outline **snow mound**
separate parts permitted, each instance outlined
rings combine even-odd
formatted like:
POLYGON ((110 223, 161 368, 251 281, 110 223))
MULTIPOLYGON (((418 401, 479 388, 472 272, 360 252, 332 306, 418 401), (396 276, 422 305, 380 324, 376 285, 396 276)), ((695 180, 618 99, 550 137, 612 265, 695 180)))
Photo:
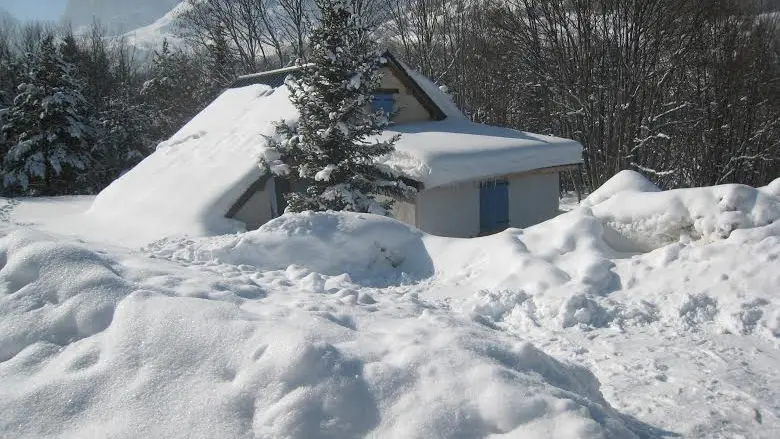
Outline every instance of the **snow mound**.
POLYGON ((422 240, 423 233, 405 224, 389 218, 369 214, 343 213, 317 213, 307 212, 300 214, 286 214, 267 223, 257 230, 234 236, 227 236, 198 240, 165 240, 152 244, 148 249, 156 256, 185 262, 214 262, 227 264, 251 266, 259 270, 285 270, 292 265, 311 272, 333 276, 347 274, 352 281, 376 286, 423 279, 433 275, 433 267, 422 240))
POLYGON ((591 207, 600 203, 608 199, 621 192, 660 192, 659 188, 641 174, 632 170, 622 170, 589 195, 586 199, 581 202, 581 206, 586 207, 591 207))
POLYGON ((460 309, 476 321, 490 325, 509 326, 521 334, 533 328, 561 329, 566 328, 585 329, 649 325, 663 323, 690 332, 707 327, 719 332, 762 335, 772 339, 778 335, 780 302, 773 284, 780 284, 780 202, 758 190, 740 185, 721 186, 649 193, 635 192, 620 193, 592 208, 580 208, 525 230, 511 229, 492 236, 462 241, 426 236, 425 243, 435 267, 437 280, 448 285, 469 285, 459 292, 451 288, 430 293, 432 297, 460 297, 460 309))
MULTIPOLYGON (((345 302, 343 294, 308 294, 295 282, 282 282, 285 273, 264 272, 254 280, 274 292, 261 298, 242 298, 238 295, 189 297, 184 277, 206 276, 207 272, 162 261, 152 263, 136 259, 113 260, 85 248, 35 233, 17 232, 0 240, 0 413, 0 437, 229 437, 233 438, 486 437, 501 434, 531 438, 636 438, 604 400, 595 377, 586 369, 553 359, 530 344, 428 305, 413 295, 377 295, 373 301, 345 302)), ((299 228, 315 234, 303 218, 278 221, 266 233, 289 233, 299 228)), ((360 216, 346 216, 341 227, 359 229, 360 216)), ((210 273, 210 277, 234 276, 227 271, 210 273)))
POLYGON ((629 252, 646 252, 685 239, 709 241, 728 238, 735 230, 760 228, 774 224, 780 217, 780 203, 777 198, 772 197, 759 190, 743 185, 723 185, 711 187, 671 190, 663 192, 641 193, 621 192, 593 207, 593 214, 603 222, 608 230, 608 239, 614 248, 629 252))
MULTIPOLYGON (((513 229, 490 236, 472 239, 452 239, 428 235, 393 219, 365 214, 343 213, 310 213, 283 216, 250 233, 190 240, 176 239, 159 241, 147 249, 153 256, 189 264, 225 264, 260 271, 281 271, 308 291, 323 293, 368 286, 385 287, 414 284, 433 285, 429 297, 462 297, 462 308, 473 320, 491 325, 509 322, 519 327, 590 328, 651 324, 658 321, 677 322, 690 331, 712 323, 729 332, 775 334, 778 328, 771 314, 780 308, 764 284, 755 284, 755 291, 742 291, 738 297, 730 297, 730 289, 708 289, 693 293, 678 285, 685 293, 642 298, 628 302, 612 300, 642 278, 648 281, 641 270, 669 270, 686 257, 717 261, 707 253, 718 247, 730 254, 749 246, 761 246, 760 254, 769 254, 763 264, 771 272, 777 251, 767 250, 780 234, 780 201, 755 189, 738 185, 656 192, 622 192, 591 208, 580 208, 525 230, 513 229), (448 287, 438 292, 436 285, 468 285, 461 293, 448 287), (639 266, 622 266, 623 261, 636 261, 639 266)), ((721 260, 714 266, 729 271, 721 260)))
POLYGON ((121 298, 130 293, 132 287, 117 275, 110 262, 83 248, 67 245, 59 245, 40 238, 38 234, 31 232, 20 232, 0 240, 0 287, 3 293, 0 300, 0 331, 3 335, 0 341, 0 362, 8 360, 31 346, 54 345, 62 346, 105 330, 111 324, 115 307, 121 298))
POLYGON ((769 184, 768 185, 761 188, 760 189, 764 192, 768 194, 776 197, 780 197, 780 178, 777 178, 769 184))

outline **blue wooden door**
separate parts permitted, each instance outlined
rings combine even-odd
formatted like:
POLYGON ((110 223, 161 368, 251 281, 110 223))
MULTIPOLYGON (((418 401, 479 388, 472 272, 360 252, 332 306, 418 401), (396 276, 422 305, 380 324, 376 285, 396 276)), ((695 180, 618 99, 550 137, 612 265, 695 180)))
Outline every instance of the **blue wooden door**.
POLYGON ((508 181, 491 181, 489 182, 483 182, 480 186, 480 232, 487 233, 502 230, 508 226, 509 220, 508 191, 508 181))

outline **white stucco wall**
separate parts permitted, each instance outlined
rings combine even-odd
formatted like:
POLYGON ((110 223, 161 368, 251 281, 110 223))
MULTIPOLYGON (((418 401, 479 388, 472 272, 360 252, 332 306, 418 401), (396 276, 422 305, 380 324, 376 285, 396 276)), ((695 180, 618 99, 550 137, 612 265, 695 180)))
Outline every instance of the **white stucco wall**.
MULTIPOLYGON (((273 184, 266 184, 262 190, 254 192, 244 205, 237 211, 233 218, 246 224, 248 230, 255 229, 270 220, 274 217, 274 210, 273 201, 274 188, 273 184)), ((272 183, 271 179, 268 183, 272 183)))
POLYGON ((434 188, 420 192, 417 197, 417 227, 426 232, 434 235, 456 237, 473 237, 479 235, 479 182, 466 182, 454 185, 434 188))
POLYGON ((509 179, 508 197, 509 201, 509 219, 511 227, 523 228, 540 223, 557 215, 559 206, 559 172, 515 177, 509 179))
MULTIPOLYGON (((416 204, 416 219, 405 215, 401 212, 396 213, 396 218, 413 225, 428 233, 441 236, 460 237, 472 237, 480 235, 480 196, 479 181, 474 181, 426 190, 418 194, 416 204)), ((509 178, 508 198, 509 206, 509 223, 511 227, 524 228, 539 223, 558 215, 559 185, 559 173, 553 173, 513 177, 509 178)), ((402 211, 407 213, 409 206, 403 206, 402 211)))
MULTIPOLYGON (((480 186, 478 180, 425 190, 417 194, 415 203, 396 201, 393 207, 393 217, 433 235, 455 237, 474 237, 480 234, 480 186)), ((554 173, 522 176, 509 178, 508 196, 509 208, 509 223, 511 227, 524 228, 550 219, 558 214, 559 186, 559 173, 554 173)), ((262 190, 255 192, 232 218, 247 223, 247 229, 257 228, 274 217, 274 187, 271 180, 262 190)))

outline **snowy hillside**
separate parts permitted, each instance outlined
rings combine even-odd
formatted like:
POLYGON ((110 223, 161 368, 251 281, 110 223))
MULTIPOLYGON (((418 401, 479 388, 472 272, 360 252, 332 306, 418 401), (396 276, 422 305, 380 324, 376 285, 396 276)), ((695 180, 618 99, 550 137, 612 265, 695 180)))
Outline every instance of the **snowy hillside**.
POLYGON ((371 215, 326 213, 282 216, 254 232, 199 238, 166 238, 135 249, 117 245, 112 229, 168 227, 133 217, 81 225, 90 197, 4 201, 0 215, 0 437, 76 437, 452 438, 456 437, 579 438, 777 438, 780 431, 780 179, 762 189, 733 185, 660 192, 635 173, 623 172, 586 204, 541 225, 472 240, 433 237, 396 221, 371 215))
POLYGON ((184 1, 179 3, 169 10, 163 15, 147 25, 132 29, 124 34, 129 44, 133 45, 143 53, 150 53, 161 46, 162 42, 166 40, 172 45, 182 47, 184 44, 176 34, 177 18, 190 7, 188 2, 184 1))
POLYGON ((17 24, 17 20, 6 10, 0 5, 0 26, 11 25, 17 24))
POLYGON ((108 28, 110 32, 119 34, 152 24, 180 3, 182 0, 135 0, 131 1, 123 0, 68 0, 63 18, 71 22, 74 27, 89 26, 96 19, 108 28))

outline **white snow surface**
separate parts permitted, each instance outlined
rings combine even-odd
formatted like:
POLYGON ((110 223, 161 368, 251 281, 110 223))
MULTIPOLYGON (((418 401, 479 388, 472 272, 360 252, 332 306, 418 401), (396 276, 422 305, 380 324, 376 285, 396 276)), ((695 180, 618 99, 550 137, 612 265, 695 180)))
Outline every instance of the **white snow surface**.
MULTIPOLYGON (((366 214, 316 213, 285 215, 252 232, 197 238, 168 237, 133 250, 105 223, 79 224, 90 197, 0 200, 0 432, 0 437, 74 437, 453 438, 457 437, 578 438, 777 438, 780 424, 780 199, 762 189, 731 185, 660 192, 639 192, 612 182, 615 195, 589 207, 579 207, 539 225, 475 239, 437 238, 391 219, 366 214)), ((115 217, 143 230, 156 218, 115 217)))

